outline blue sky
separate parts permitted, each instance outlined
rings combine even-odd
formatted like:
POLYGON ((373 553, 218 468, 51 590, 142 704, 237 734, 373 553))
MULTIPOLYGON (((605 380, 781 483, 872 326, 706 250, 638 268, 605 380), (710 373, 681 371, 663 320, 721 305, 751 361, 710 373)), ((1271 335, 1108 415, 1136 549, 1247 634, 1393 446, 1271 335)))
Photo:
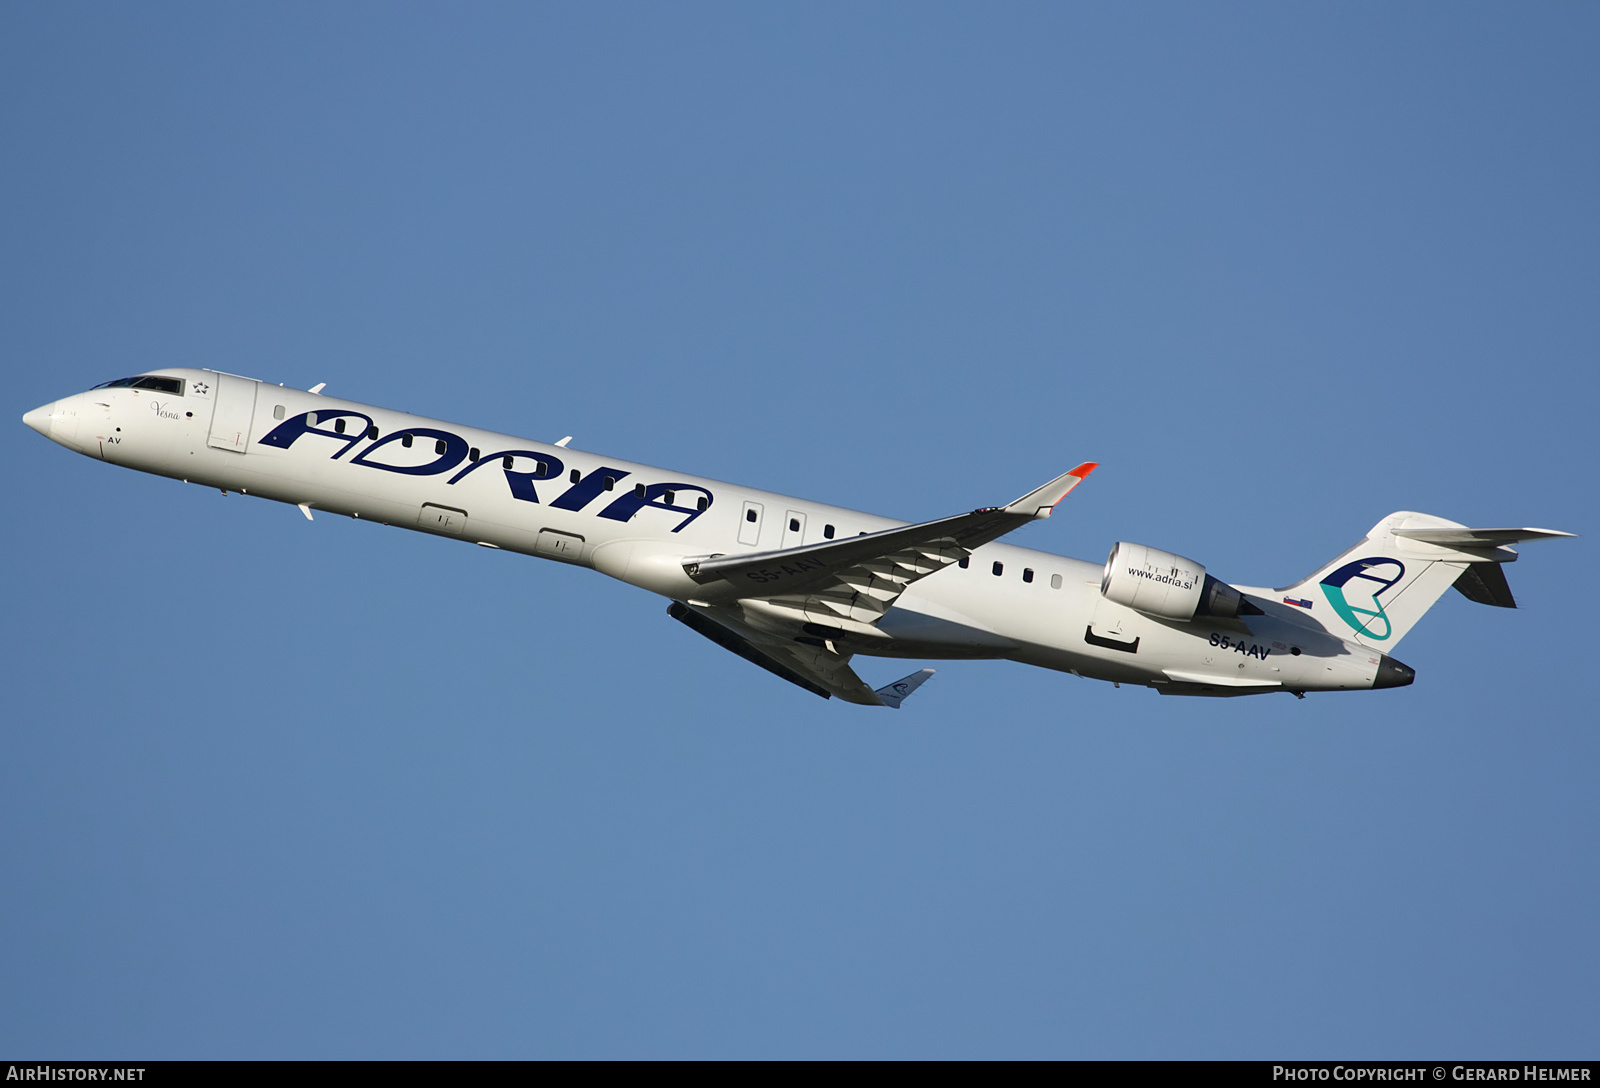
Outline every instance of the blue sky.
MULTIPOLYGON (((1593 1057, 1600 1034, 1593 562, 1600 146, 1594 136, 1600 15, 1591 5, 58 5, 0 11, 1 349, 14 421, 0 436, 11 479, 3 666, 10 710, 0 738, 0 1053, 42 1057, 1593 1057), (1523 609, 1503 613, 1449 594, 1396 653, 1419 677, 1403 691, 1185 701, 1000 663, 950 663, 897 715, 817 700, 694 636, 644 592, 577 570, 212 492, 89 462, 26 430, 22 412, 93 383, 161 365, 207 366, 622 456, 915 520, 1007 500, 1083 459, 1104 466, 1051 518, 1012 540, 1093 560, 1124 539, 1191 555, 1227 581, 1288 584, 1398 509, 1587 534, 1527 549, 1509 574, 1523 609)), ((857 659, 869 682, 894 680, 902 663, 857 659)))

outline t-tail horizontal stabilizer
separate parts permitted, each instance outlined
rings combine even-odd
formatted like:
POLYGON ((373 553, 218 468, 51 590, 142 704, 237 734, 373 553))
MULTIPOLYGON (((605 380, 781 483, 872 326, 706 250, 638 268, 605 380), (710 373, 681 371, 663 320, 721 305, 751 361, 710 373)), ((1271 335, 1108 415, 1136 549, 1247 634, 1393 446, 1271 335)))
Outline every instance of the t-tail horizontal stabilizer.
POLYGON ((1529 541, 1576 537, 1573 533, 1536 528, 1473 528, 1460 526, 1456 527, 1411 529, 1403 528, 1394 530, 1394 536, 1444 546, 1475 548, 1494 547, 1529 541))
POLYGON ((1397 538, 1414 541, 1444 549, 1455 549, 1463 554, 1459 557, 1480 560, 1468 563, 1454 582, 1455 588, 1470 600, 1482 604, 1506 608, 1518 607, 1501 564, 1515 560, 1517 556, 1511 545, 1524 542, 1573 537, 1573 533, 1537 528, 1474 528, 1461 526, 1430 528, 1396 528, 1392 534, 1397 538))
POLYGON ((899 709, 903 701, 935 673, 935 669, 925 668, 907 676, 884 687, 877 689, 875 693, 884 704, 892 708, 899 709))

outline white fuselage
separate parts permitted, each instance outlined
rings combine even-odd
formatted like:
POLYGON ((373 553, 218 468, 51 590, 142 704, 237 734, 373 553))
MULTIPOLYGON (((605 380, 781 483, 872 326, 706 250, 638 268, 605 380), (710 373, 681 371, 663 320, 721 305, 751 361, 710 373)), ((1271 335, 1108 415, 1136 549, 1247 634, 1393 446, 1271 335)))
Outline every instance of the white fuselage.
MULTIPOLYGON (((60 444, 112 463, 176 479, 588 567, 674 600, 718 604, 718 587, 696 584, 683 570, 684 557, 773 551, 900 526, 893 519, 206 370, 168 369, 152 373, 178 379, 181 393, 127 387, 93 389, 28 414, 27 422, 60 444)), ((1266 613, 1241 620, 1165 622, 1109 601, 1101 595, 1102 565, 996 542, 979 547, 967 561, 914 582, 877 625, 886 637, 853 652, 902 658, 1003 658, 1107 681, 1154 685, 1167 692, 1211 695, 1370 688, 1381 655, 1335 635, 1277 602, 1270 591, 1238 587, 1266 613)))

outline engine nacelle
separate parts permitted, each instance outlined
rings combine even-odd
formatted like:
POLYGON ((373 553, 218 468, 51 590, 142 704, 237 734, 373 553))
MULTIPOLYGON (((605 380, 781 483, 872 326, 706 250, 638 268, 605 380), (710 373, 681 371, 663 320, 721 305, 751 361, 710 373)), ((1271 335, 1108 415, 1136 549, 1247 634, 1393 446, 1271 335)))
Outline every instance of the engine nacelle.
POLYGON ((1138 544, 1119 542, 1113 548, 1106 563, 1101 588, 1103 596, 1109 600, 1152 616, 1185 621, 1201 616, 1229 618, 1238 616, 1245 604, 1238 591, 1207 574, 1203 566, 1184 557, 1138 544))

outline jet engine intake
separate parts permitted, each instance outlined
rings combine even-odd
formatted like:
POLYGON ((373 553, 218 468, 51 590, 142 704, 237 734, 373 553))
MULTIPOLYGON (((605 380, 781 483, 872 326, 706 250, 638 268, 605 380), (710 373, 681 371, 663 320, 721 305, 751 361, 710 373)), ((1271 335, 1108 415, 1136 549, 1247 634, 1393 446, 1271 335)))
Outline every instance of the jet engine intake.
POLYGON ((1151 616, 1184 621, 1201 616, 1232 618, 1248 607, 1237 590, 1207 574, 1203 566, 1187 558, 1139 544, 1117 542, 1107 560, 1101 586, 1102 595, 1107 599, 1151 616))

